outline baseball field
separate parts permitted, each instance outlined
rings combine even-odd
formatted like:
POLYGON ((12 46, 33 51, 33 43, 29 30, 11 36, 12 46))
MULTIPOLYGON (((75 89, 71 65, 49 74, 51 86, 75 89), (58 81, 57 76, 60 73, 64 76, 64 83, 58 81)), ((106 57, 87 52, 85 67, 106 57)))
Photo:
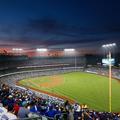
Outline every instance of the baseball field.
MULTIPOLYGON (((94 109, 100 111, 109 111, 108 103, 109 99, 108 94, 108 88, 109 82, 108 77, 82 72, 72 72, 70 73, 60 74, 56 75, 46 76, 31 78, 26 79, 22 80, 19 81, 19 84, 24 86, 30 88, 40 91, 47 92, 45 93, 51 94, 70 99, 71 100, 77 102, 81 104, 87 104, 90 109, 94 109)), ((120 112, 120 83, 118 80, 112 79, 112 112, 120 112)))

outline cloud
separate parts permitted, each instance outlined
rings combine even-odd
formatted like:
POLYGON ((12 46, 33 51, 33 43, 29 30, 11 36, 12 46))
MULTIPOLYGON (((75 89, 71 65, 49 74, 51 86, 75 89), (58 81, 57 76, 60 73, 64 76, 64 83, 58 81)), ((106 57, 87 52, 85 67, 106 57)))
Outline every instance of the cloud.
POLYGON ((118 24, 118 23, 111 25, 110 22, 106 24, 100 25, 98 25, 98 23, 92 26, 87 26, 85 25, 81 26, 77 26, 75 23, 73 24, 72 25, 64 22, 62 22, 56 19, 50 18, 37 18, 35 19, 30 19, 26 22, 28 23, 21 24, 19 25, 15 24, 3 26, 0 27, 0 41, 4 41, 0 44, 2 47, 2 44, 8 46, 7 42, 8 43, 13 43, 13 45, 24 46, 28 47, 47 46, 71 45, 90 43, 94 43, 98 41, 100 42, 98 43, 104 43, 104 41, 112 41, 119 40, 120 36, 118 33, 119 31, 120 33, 120 27, 118 24))
POLYGON ((108 22, 99 21, 95 23, 94 23, 91 25, 79 25, 79 26, 75 23, 73 23, 73 25, 67 23, 61 22, 59 20, 51 18, 38 18, 36 19, 32 19, 27 22, 29 22, 27 28, 28 26, 28 30, 34 32, 32 31, 36 32, 40 32, 48 34, 53 34, 67 36, 73 37, 77 37, 81 35, 82 34, 98 34, 109 33, 120 32, 120 24, 115 22, 116 21, 106 21, 108 22))
POLYGON ((28 26, 27 25, 28 29, 28 32, 38 32, 38 33, 40 32, 46 34, 60 35, 62 36, 75 37, 80 30, 77 30, 79 29, 69 25, 67 25, 63 23, 61 23, 58 21, 54 19, 48 18, 42 18, 44 19, 40 19, 30 20, 28 26))

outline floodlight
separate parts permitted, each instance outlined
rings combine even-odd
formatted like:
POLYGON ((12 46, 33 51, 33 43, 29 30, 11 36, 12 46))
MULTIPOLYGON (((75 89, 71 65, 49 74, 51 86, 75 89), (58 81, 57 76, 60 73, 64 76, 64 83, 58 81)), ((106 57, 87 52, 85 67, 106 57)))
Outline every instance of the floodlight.
POLYGON ((106 45, 102 45, 102 47, 106 47, 106 45))
POLYGON ((72 48, 73 49, 64 49, 64 52, 74 52, 76 50, 72 48))
POLYGON ((19 51, 22 51, 24 49, 20 48, 19 47, 19 51))
POLYGON ((116 43, 114 43, 111 45, 116 46, 116 43))
POLYGON ((102 45, 103 48, 107 48, 116 46, 116 43, 109 43, 111 44, 106 44, 102 45))
POLYGON ((16 51, 22 51, 24 49, 20 48, 14 48, 11 50, 16 51))
POLYGON ((109 44, 106 44, 106 47, 109 47, 109 44))
POLYGON ((115 46, 113 44, 109 44, 110 47, 115 46))
POLYGON ((47 52, 47 49, 45 48, 37 48, 36 51, 39 52, 47 52))

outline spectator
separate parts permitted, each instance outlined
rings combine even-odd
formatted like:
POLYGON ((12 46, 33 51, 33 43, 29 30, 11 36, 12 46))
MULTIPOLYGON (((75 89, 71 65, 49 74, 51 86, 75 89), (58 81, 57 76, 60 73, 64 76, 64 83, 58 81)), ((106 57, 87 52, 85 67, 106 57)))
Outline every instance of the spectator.
POLYGON ((2 115, 6 113, 7 113, 7 109, 3 107, 3 105, 4 104, 0 103, 0 119, 2 115))
POLYGON ((14 102, 14 107, 15 115, 17 115, 20 107, 17 102, 15 104, 14 102))
POLYGON ((12 106, 8 106, 8 112, 4 113, 1 117, 1 120, 12 120, 17 119, 17 117, 14 113, 14 111, 12 106))
POLYGON ((26 101, 25 100, 22 104, 22 107, 19 108, 18 114, 18 118, 24 118, 28 117, 29 111, 27 108, 27 106, 28 106, 26 101))
POLYGON ((74 120, 74 112, 71 108, 69 111, 68 119, 70 120, 74 120))
POLYGON ((52 105, 50 108, 49 106, 49 110, 46 112, 46 116, 53 118, 54 118, 54 117, 56 113, 57 112, 53 109, 52 105))
POLYGON ((82 114, 80 105, 77 103, 75 103, 74 106, 74 119, 77 120, 78 120, 82 118, 82 114))
MULTIPOLYGON (((49 117, 54 118, 56 115, 57 120, 59 119, 60 120, 77 120, 81 119, 88 120, 118 120, 120 119, 120 115, 115 113, 101 112, 97 112, 93 110, 89 110, 88 106, 85 104, 82 105, 82 107, 77 103, 76 103, 72 106, 68 101, 64 102, 63 100, 50 96, 43 94, 39 94, 39 98, 34 92, 30 92, 30 90, 22 89, 11 87, 7 86, 9 85, 2 84, 0 87, 0 119, 3 120, 9 120, 18 118, 15 116, 18 116, 21 120, 21 118, 32 117, 37 117, 40 115, 45 115, 49 117), (28 107, 29 104, 29 109, 28 107), (8 109, 8 113, 7 111, 8 109), (37 114, 38 113, 40 114, 37 114)), ((45 117, 44 117, 45 119, 47 118, 45 117)))

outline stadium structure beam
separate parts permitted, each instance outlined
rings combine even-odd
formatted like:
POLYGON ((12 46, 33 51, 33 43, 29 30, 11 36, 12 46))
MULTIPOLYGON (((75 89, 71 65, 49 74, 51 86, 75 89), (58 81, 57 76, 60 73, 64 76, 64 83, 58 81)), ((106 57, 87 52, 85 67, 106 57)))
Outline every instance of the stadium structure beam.
POLYGON ((111 112, 112 108, 112 100, 111 102, 112 98, 112 83, 111 85, 112 79, 112 71, 111 58, 111 49, 116 46, 116 43, 112 43, 110 44, 106 44, 102 45, 103 48, 108 49, 109 53, 108 55, 109 59, 108 57, 109 61, 109 112, 111 112))

